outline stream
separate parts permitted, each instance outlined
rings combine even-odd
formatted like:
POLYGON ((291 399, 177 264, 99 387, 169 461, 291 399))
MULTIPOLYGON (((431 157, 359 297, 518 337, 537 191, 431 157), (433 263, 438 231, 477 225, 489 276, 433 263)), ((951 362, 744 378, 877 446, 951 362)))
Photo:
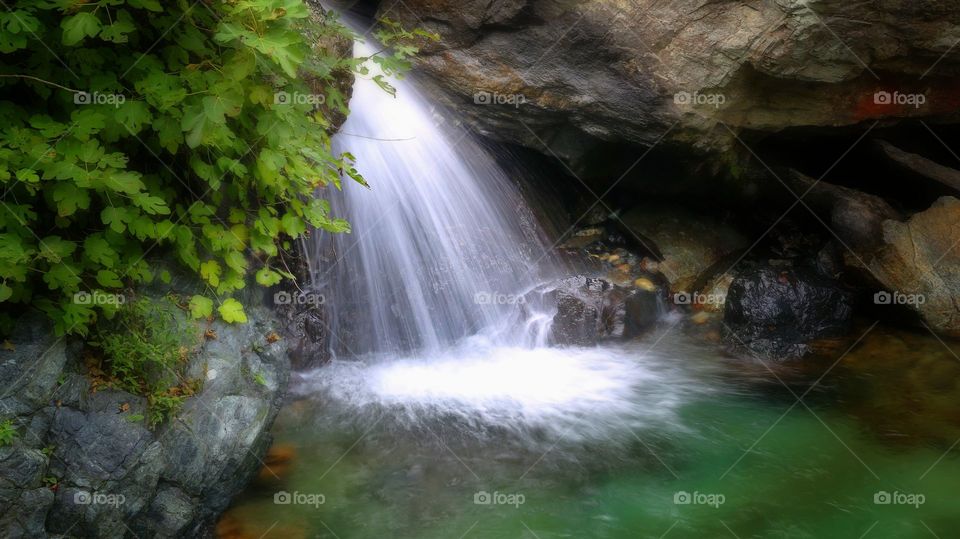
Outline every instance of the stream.
POLYGON ((403 82, 395 99, 369 84, 357 83, 350 117, 337 139, 338 148, 354 153, 371 189, 349 184, 332 205, 354 225, 352 235, 322 235, 310 246, 315 285, 324 292, 331 317, 332 362, 294 376, 291 398, 274 427, 275 443, 266 469, 217 524, 220 537, 440 538, 835 537, 944 537, 958 526, 956 488, 960 481, 960 461, 945 457, 960 438, 960 362, 955 351, 933 337, 863 325, 858 334, 868 333, 848 354, 844 347, 797 365, 772 365, 726 355, 719 344, 696 333, 682 315, 665 313, 654 331, 639 339, 590 347, 549 347, 546 338, 552 314, 515 300, 563 270, 513 184, 469 137, 458 134, 412 83, 403 82))

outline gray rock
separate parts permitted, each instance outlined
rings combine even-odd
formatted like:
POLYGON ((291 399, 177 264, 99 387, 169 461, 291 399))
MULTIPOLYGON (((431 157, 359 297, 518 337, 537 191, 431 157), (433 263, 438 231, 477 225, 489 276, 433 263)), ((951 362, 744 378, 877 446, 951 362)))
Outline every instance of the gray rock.
MULTIPOLYGON (((187 399, 177 416, 151 431, 137 416, 147 413, 145 398, 116 390, 90 391, 90 383, 81 373, 80 347, 53 338, 42 318, 29 318, 16 334, 15 351, 1 351, 3 381, 19 390, 5 400, 4 416, 13 415, 22 432, 15 445, 0 449, 0 536, 35 537, 60 534, 70 537, 195 537, 208 535, 215 518, 260 467, 260 459, 270 443, 269 429, 281 404, 289 376, 290 360, 283 343, 267 337, 283 325, 272 310, 256 305, 263 299, 252 294, 244 299, 249 322, 236 326, 217 321, 209 326, 216 338, 205 340, 186 365, 187 376, 204 379, 202 390, 187 399), (56 478, 56 493, 43 485, 46 477, 56 478), (40 449, 52 448, 49 459, 40 449)), ((161 299, 168 290, 158 287, 147 293, 161 299)))
POLYGON ((3 493, 4 489, 0 489, 0 506, 9 508, 4 512, 0 509, 0 528, 4 533, 4 537, 13 539, 46 537, 45 520, 48 511, 54 500, 54 494, 47 487, 18 491, 18 495, 10 499, 6 499, 3 493))
POLYGON ((55 337, 49 322, 40 313, 29 313, 18 325, 17 331, 12 334, 10 339, 14 350, 0 350, 0 412, 4 415, 21 415, 46 403, 51 397, 63 368, 66 357, 65 339, 55 337))
POLYGON ((41 485, 43 475, 46 470, 48 459, 40 450, 26 448, 19 444, 15 444, 11 446, 0 448, 0 489, 22 489, 35 488, 41 485))
POLYGON ((790 127, 853 125, 868 119, 952 115, 950 77, 960 72, 957 57, 945 55, 960 37, 960 7, 957 3, 907 0, 860 2, 778 0, 763 2, 690 0, 629 2, 538 0, 407 0, 401 3, 382 2, 382 14, 412 27, 424 27, 442 36, 418 57, 419 69, 440 89, 437 93, 479 133, 562 157, 575 165, 599 142, 625 142, 649 147, 666 134, 665 143, 716 155, 737 145, 731 131, 717 125, 721 121, 732 129, 777 132, 790 127), (873 74, 883 72, 885 80, 917 81, 886 90, 928 94, 926 107, 876 105, 872 94, 882 89, 873 74), (935 77, 918 80, 936 63, 935 77))

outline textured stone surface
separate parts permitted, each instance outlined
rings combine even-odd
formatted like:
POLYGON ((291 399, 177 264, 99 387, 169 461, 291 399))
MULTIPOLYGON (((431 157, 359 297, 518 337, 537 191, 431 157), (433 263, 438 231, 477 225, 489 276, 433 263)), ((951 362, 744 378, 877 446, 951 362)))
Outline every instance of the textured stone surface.
POLYGON ((613 284, 603 279, 581 275, 565 278, 533 292, 545 300, 545 306, 555 311, 550 332, 551 343, 561 345, 590 346, 608 338, 631 338, 642 334, 657 322, 660 312, 660 305, 657 298, 658 292, 639 289, 630 289, 613 284))
POLYGON ((659 259, 658 269, 670 282, 672 293, 692 292, 695 281, 709 268, 725 256, 748 247, 748 241, 736 230, 711 217, 687 211, 681 208, 666 206, 661 204, 639 207, 631 210, 620 219, 626 235, 642 237, 657 254, 659 259))
POLYGON ((960 337, 960 249, 960 200, 952 197, 944 197, 936 201, 928 210, 915 214, 906 223, 890 220, 883 223, 883 244, 872 258, 860 259, 866 261, 871 274, 881 282, 895 298, 923 297, 923 302, 905 302, 908 306, 919 312, 931 329, 949 336, 960 337))
MULTIPOLYGON (((5 388, 0 401, 0 420, 13 419, 19 434, 13 445, 0 449, 0 537, 43 537, 60 534, 67 537, 183 537, 206 536, 215 517, 256 472, 270 440, 268 430, 278 410, 289 375, 290 361, 283 341, 267 337, 283 326, 272 310, 257 306, 258 297, 246 297, 248 324, 209 323, 216 338, 204 340, 187 364, 188 377, 204 379, 202 391, 187 400, 177 416, 150 431, 139 418, 146 412, 146 399, 121 391, 103 389, 93 393, 81 371, 80 348, 68 340, 56 339, 43 317, 26 317, 12 337, 13 350, 0 350, 0 372, 5 388)), ((164 292, 153 290, 160 298, 164 292)))
POLYGON ((544 145, 571 162, 592 148, 591 141, 616 141, 649 146, 670 130, 664 141, 702 150, 721 150, 735 144, 729 128, 775 131, 794 126, 847 126, 869 119, 955 114, 958 65, 957 56, 942 58, 960 37, 960 4, 936 0, 892 0, 881 2, 778 0, 760 2, 741 0, 627 0, 406 0, 402 3, 382 2, 382 8, 392 18, 439 33, 443 38, 418 59, 420 70, 438 85, 447 101, 483 134, 545 151, 544 145), (876 104, 874 92, 926 93, 926 105, 919 107, 876 104), (489 99, 474 100, 480 91, 491 94, 489 99), (701 97, 702 105, 683 104, 701 97), (524 97, 513 101, 493 95, 524 97), (713 95, 724 96, 718 106, 713 95))
POLYGON ((735 348, 745 348, 760 357, 778 360, 799 358, 811 351, 808 345, 811 340, 841 336, 847 331, 853 312, 852 295, 837 282, 807 268, 760 266, 745 270, 735 277, 729 287, 724 307, 724 323, 727 330, 727 341, 735 348))

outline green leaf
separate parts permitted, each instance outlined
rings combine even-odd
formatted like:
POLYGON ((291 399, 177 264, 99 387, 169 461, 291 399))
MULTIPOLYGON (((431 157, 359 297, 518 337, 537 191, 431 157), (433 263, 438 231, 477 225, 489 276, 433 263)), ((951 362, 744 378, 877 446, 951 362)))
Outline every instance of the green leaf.
POLYGON ((75 250, 77 246, 74 242, 65 240, 58 236, 49 236, 44 238, 40 242, 40 256, 50 262, 56 264, 60 263, 64 259, 70 256, 75 250))
POLYGON ((64 18, 60 25, 63 30, 62 41, 64 45, 72 46, 78 43, 86 37, 94 37, 100 32, 101 24, 98 18, 92 12, 84 11, 75 15, 64 18))
POLYGON ((194 319, 206 318, 212 316, 213 308, 213 301, 205 297, 198 295, 193 295, 189 303, 189 307, 191 315, 194 319))
POLYGON ((104 185, 114 191, 131 195, 139 193, 145 186, 141 180, 141 176, 139 173, 130 171, 114 171, 104 176, 103 181, 104 185))
POLYGON ((286 213, 281 220, 281 225, 284 231, 289 235, 294 238, 298 237, 306 231, 306 225, 302 218, 292 213, 286 213))
POLYGON ((132 7, 137 8, 141 8, 156 12, 162 12, 163 8, 159 1, 160 0, 128 0, 128 4, 132 7))
POLYGON ((224 321, 231 323, 247 323, 247 317, 244 311, 242 304, 233 298, 228 298, 217 308, 224 321))
POLYGON ((114 267, 119 261, 119 256, 115 250, 111 247, 109 242, 100 234, 96 234, 88 237, 84 242, 84 252, 89 259, 99 264, 108 268, 114 267))
POLYGON ((114 119, 122 125, 132 133, 136 134, 140 132, 144 124, 148 124, 151 120, 151 114, 147 105, 144 101, 128 100, 118 107, 114 119))
POLYGON ((151 196, 145 193, 136 193, 131 196, 134 203, 147 213, 153 215, 161 214, 164 215, 171 213, 169 209, 166 205, 163 199, 155 196, 151 196))
POLYGON ((18 180, 23 182, 30 183, 34 183, 39 182, 40 178, 35 170, 29 169, 21 169, 16 172, 16 176, 18 180))
POLYGON ((101 286, 114 288, 118 288, 122 287, 122 283, 119 279, 118 275, 114 272, 109 270, 101 270, 97 272, 96 279, 101 286))
POLYGON ((117 233, 123 233, 126 228, 126 222, 128 221, 129 217, 125 208, 121 207, 114 207, 110 206, 103 209, 101 213, 101 218, 102 222, 110 227, 110 229, 117 233))
POLYGON ((0 302, 5 302, 11 297, 13 293, 13 289, 6 285, 6 283, 0 283, 0 302))
POLYGON ((200 265, 200 271, 201 277, 207 281, 211 285, 215 287, 219 284, 222 271, 220 264, 215 260, 210 260, 201 264, 200 265))
POLYGON ((134 32, 136 28, 128 12, 122 9, 119 14, 112 24, 103 28, 99 35, 101 39, 115 43, 125 43, 129 40, 127 34, 134 32))
POLYGON ((90 197, 87 190, 78 188, 75 184, 69 183, 60 183, 53 189, 53 198, 57 205, 58 213, 59 217, 64 217, 72 215, 79 209, 88 209, 90 202, 90 197))
POLYGON ((256 281, 263 286, 272 286, 278 284, 282 279, 282 275, 274 271, 267 267, 264 267, 256 272, 256 281))

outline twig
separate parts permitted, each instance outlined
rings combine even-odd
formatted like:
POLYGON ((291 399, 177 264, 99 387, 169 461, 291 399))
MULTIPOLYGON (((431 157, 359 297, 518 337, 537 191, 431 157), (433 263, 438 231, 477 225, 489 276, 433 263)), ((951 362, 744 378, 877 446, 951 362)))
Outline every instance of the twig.
POLYGON ((59 84, 32 76, 28 75, 14 74, 0 74, 0 78, 21 78, 33 80, 39 82, 50 85, 75 93, 84 93, 83 91, 70 88, 63 86, 59 84))

